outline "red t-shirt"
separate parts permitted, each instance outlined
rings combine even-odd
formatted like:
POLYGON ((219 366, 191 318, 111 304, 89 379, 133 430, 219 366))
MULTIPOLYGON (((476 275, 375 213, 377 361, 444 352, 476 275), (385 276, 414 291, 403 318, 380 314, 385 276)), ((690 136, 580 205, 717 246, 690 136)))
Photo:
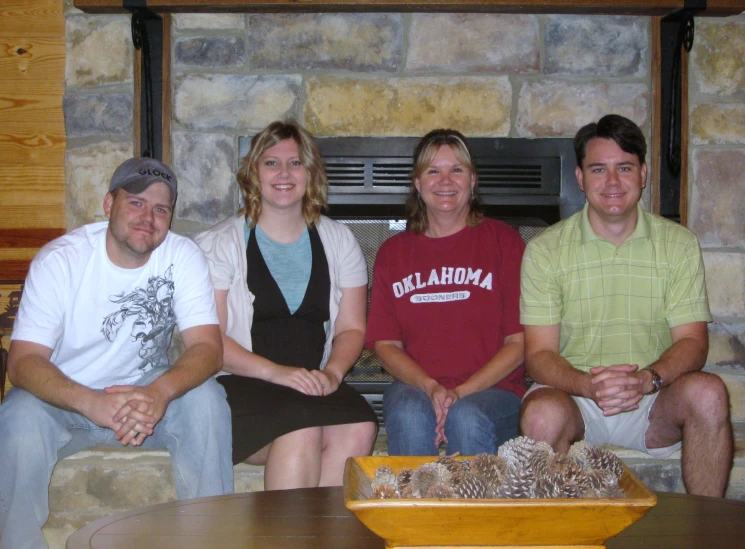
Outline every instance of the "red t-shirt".
MULTIPOLYGON (((467 227, 452 236, 433 238, 408 232, 401 233, 389 239, 380 247, 375 261, 370 310, 366 334, 366 345, 371 349, 378 340, 402 341, 405 350, 419 366, 446 388, 452 389, 463 383, 488 362, 502 347, 506 336, 524 331, 519 319, 520 266, 525 245, 518 232, 500 221, 487 218, 476 227, 467 227)), ((525 369, 523 364, 495 386, 522 396, 525 392, 525 369)))

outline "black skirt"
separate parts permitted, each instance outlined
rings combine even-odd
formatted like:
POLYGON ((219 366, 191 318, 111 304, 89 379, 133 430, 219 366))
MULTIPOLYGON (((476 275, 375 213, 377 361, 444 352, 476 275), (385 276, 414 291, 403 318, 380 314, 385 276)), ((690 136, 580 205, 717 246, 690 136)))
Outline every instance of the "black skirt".
MULTIPOLYGON (((330 277, 324 249, 316 230, 312 228, 309 232, 312 255, 311 275, 302 303, 295 313, 291 313, 281 292, 262 256, 255 237, 255 230, 251 231, 246 253, 248 266, 247 284, 254 297, 254 313, 251 332, 253 352, 281 365, 318 369, 322 358, 326 338, 324 324, 329 318, 330 277)), ((373 410, 364 398, 343 382, 334 393, 324 396, 308 396, 294 389, 255 378, 226 374, 217 379, 225 388, 232 415, 233 449, 233 463, 240 463, 280 436, 304 428, 377 421, 373 410)))

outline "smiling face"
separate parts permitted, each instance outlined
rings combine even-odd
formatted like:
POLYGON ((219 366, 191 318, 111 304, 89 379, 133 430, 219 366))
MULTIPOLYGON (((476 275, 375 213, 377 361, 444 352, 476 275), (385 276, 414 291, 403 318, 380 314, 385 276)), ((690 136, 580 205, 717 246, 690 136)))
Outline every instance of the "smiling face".
POLYGON ((449 145, 442 145, 430 164, 414 182, 422 200, 426 204, 428 217, 442 215, 462 217, 464 225, 468 214, 471 193, 476 181, 475 174, 460 162, 449 145))
POLYGON ((108 192, 104 199, 104 212, 109 219, 109 225, 106 238, 106 247, 109 258, 115 265, 124 268, 136 268, 145 264, 153 251, 163 242, 167 235, 172 217, 171 193, 167 185, 157 181, 138 194, 131 194, 121 188, 114 193, 108 192))
POLYGON ((624 152, 613 139, 593 138, 587 144, 582 167, 576 167, 576 176, 589 204, 589 221, 598 234, 603 236, 603 227, 622 224, 628 224, 632 231, 636 224, 636 205, 640 198, 642 190, 646 187, 647 167, 635 154, 624 152))
POLYGON ((278 212, 293 212, 302 213, 302 200, 306 193, 308 178, 308 171, 301 161, 298 145, 293 139, 286 139, 265 150, 258 162, 258 176, 261 187, 261 193, 262 209, 278 212))

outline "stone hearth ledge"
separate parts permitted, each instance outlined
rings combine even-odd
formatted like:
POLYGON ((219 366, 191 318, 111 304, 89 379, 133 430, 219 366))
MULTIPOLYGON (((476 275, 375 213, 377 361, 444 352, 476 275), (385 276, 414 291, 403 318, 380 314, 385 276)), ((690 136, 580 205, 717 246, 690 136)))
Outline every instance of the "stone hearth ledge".
MULTIPOLYGON (((82 526, 102 517, 140 507, 176 500, 168 452, 163 451, 105 447, 82 451, 59 462, 54 472, 50 489, 50 519, 43 530, 51 549, 64 549, 67 537, 82 526)), ((683 493, 680 471, 680 451, 664 461, 652 458, 643 453, 616 447, 611 447, 646 485, 655 491, 683 493)), ((745 500, 745 422, 735 423, 736 439, 736 453, 727 494, 728 498, 745 500)), ((234 467, 236 492, 263 491, 263 467, 240 463, 234 467)), ((376 441, 374 455, 387 455, 387 437, 383 430, 376 441)))

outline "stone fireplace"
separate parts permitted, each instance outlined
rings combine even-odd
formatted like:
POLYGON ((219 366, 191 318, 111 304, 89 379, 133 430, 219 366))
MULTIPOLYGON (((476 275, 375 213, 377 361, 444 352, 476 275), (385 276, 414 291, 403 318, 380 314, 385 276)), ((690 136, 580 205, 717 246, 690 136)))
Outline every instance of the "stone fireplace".
MULTIPOLYGON (((372 137, 383 139, 417 137, 436 127, 455 127, 471 138, 508 139, 570 138, 579 127, 611 111, 636 121, 651 139, 654 100, 652 85, 652 18, 639 16, 519 14, 351 13, 299 14, 177 14, 171 18, 171 162, 181 181, 174 229, 183 232, 196 232, 235 212, 240 205, 234 177, 240 158, 239 137, 253 134, 275 119, 295 118, 319 138, 372 137)), ((745 426, 745 223, 745 19, 745 15, 723 18, 697 18, 695 44, 689 60, 688 219, 704 248, 709 295, 715 322, 710 325, 710 350, 706 369, 722 376, 730 390, 733 422, 745 426)), ((133 56, 128 15, 84 15, 67 0, 67 64, 65 114, 68 143, 66 166, 68 229, 103 218, 101 203, 108 178, 116 165, 133 153, 133 56)), ((730 482, 745 494, 745 468, 739 466, 730 482)), ((648 191, 642 198, 648 207, 652 200, 648 191)), ((650 156, 651 174, 659 160, 650 156)))

